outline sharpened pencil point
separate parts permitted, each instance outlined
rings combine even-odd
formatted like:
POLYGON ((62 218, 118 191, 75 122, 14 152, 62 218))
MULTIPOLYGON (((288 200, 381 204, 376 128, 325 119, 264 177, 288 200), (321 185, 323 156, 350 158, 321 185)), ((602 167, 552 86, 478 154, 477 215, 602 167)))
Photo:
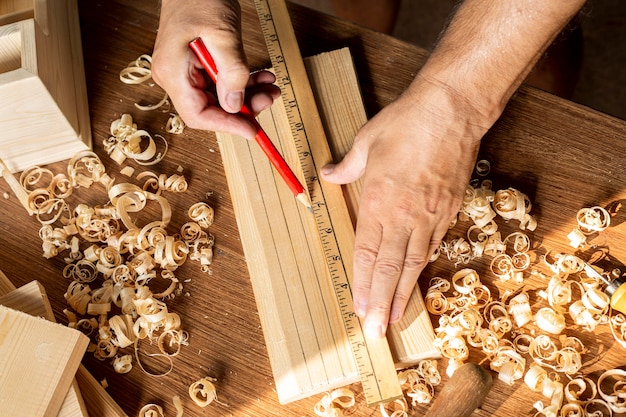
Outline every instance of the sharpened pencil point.
POLYGON ((301 192, 296 196, 297 200, 303 204, 311 213, 314 213, 312 207, 310 200, 308 196, 305 192, 301 192))

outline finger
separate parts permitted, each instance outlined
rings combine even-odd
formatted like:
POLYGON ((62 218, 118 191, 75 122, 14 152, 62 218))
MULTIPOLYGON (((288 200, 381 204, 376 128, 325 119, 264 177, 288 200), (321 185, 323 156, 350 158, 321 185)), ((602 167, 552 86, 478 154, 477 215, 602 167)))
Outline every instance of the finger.
MULTIPOLYGON (((362 220, 357 223, 353 259, 353 278, 352 287, 354 308, 357 315, 362 318, 366 317, 368 309, 368 303, 371 290, 374 267, 378 254, 379 247, 382 236, 382 227, 379 223, 362 220)), ((359 219, 368 219, 367 200, 363 198, 359 211, 359 219)))
POLYGON ((233 114, 225 112, 221 108, 211 104, 211 101, 215 102, 214 97, 209 93, 205 93, 206 101, 199 99, 198 104, 207 103, 202 107, 196 107, 192 100, 187 101, 183 101, 183 109, 178 111, 188 127, 198 129, 219 132, 225 132, 248 139, 253 139, 256 133, 256 129, 252 124, 249 119, 238 114, 233 114), (188 114, 184 108, 188 106, 191 107, 188 114))
POLYGON ((249 81, 250 73, 242 47, 241 40, 238 33, 229 31, 212 33, 211 40, 202 38, 215 62, 218 72, 217 77, 216 88, 219 102, 224 110, 231 113, 238 113, 243 105, 245 96, 245 89, 249 81))
POLYGON ((418 229, 414 229, 408 245, 402 273, 393 299, 389 323, 395 323, 401 320, 414 290, 420 275, 434 252, 440 245, 443 238, 447 232, 452 219, 450 218, 445 218, 438 222, 432 234, 428 232, 429 226, 422 233, 418 229))
MULTIPOLYGON (((401 225, 396 225, 391 227, 386 227, 383 231, 377 256, 374 266, 371 281, 371 287, 367 304, 367 314, 364 321, 365 334, 370 337, 383 337, 386 331, 389 320, 392 304, 406 261, 407 248, 412 231, 401 225)), ((415 272, 417 268, 413 268, 408 273, 415 272)))
POLYGON ((428 237, 429 233, 414 230, 407 246, 406 253, 400 277, 393 297, 389 319, 389 323, 395 323, 401 320, 417 283, 419 277, 424 268, 427 264, 430 255, 439 244, 438 242, 428 237))
POLYGON ((345 184, 356 181, 358 179, 364 174, 366 166, 368 153, 366 147, 363 142, 356 141, 350 150, 338 164, 327 164, 319 171, 323 179, 329 182, 337 184, 345 184))

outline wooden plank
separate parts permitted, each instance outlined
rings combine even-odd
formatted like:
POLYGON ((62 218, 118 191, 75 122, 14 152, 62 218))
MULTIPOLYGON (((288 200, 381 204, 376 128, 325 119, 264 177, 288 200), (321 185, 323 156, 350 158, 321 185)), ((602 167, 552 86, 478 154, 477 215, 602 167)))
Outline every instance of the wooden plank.
POLYGON ((4 306, 0 306, 0 366, 0 402, 5 416, 10 417, 36 416, 51 417, 57 416, 89 342, 88 338, 79 331, 4 306))
MULTIPOLYGON (((84 366, 80 365, 74 381, 71 386, 58 414, 58 417, 76 417, 88 415, 106 417, 129 417, 84 366)), ((36 316, 43 317, 51 321, 55 320, 45 289, 39 282, 35 281, 16 289, 3 272, 0 269, 0 304, 36 316)))
MULTIPOLYGON (((367 119, 352 58, 348 47, 329 53, 323 53, 305 60, 309 77, 314 80, 312 86, 334 160, 339 161, 350 150, 357 132, 367 119)), ((411 366, 423 359, 440 357, 439 352, 433 346, 434 334, 432 326, 420 289, 417 285, 408 304, 403 318, 400 322, 390 325, 387 335, 397 368, 411 366)), ((362 185, 360 179, 344 187, 347 203, 354 226, 355 225, 362 185)))
MULTIPOLYGON (((357 381, 358 375, 326 268, 324 256, 320 251, 314 220, 296 202, 283 185, 260 150, 251 142, 224 134, 218 134, 222 156, 259 312, 280 401, 285 403, 357 381)), ((343 150, 363 122, 364 112, 349 51, 345 50, 314 57, 308 61, 322 60, 320 65, 312 65, 311 79, 314 86, 323 76, 329 84, 323 86, 332 91, 331 100, 320 102, 320 108, 332 103, 323 113, 349 114, 352 121, 347 124, 345 118, 326 118, 329 142, 344 142, 343 150), (323 68, 332 66, 337 74, 328 77, 323 68), (348 71, 351 77, 338 74, 348 71), (348 81, 352 87, 344 86, 348 81)), ((418 289, 405 323, 393 326, 396 360, 400 365, 412 364, 422 359, 440 356, 432 345, 433 330, 418 289)), ((259 120, 282 153, 281 143, 291 137, 283 103, 277 102, 270 111, 261 114, 259 120)), ((358 195, 353 189, 353 206, 357 205, 358 195)))
POLYGON ((31 282, 11 291, 4 295, 0 296, 0 305, 26 313, 34 316, 43 318, 51 321, 55 321, 54 314, 49 302, 43 285, 37 281, 31 281, 31 282))
POLYGON ((128 415, 115 401, 104 388, 82 364, 76 374, 76 380, 80 389, 82 396, 90 415, 97 417, 128 417, 128 415))

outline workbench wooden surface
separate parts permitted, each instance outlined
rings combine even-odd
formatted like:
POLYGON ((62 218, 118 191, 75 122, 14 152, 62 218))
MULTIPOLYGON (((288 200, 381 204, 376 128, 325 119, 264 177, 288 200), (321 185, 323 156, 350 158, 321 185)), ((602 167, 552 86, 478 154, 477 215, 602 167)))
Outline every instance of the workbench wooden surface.
MULTIPOLYGON (((144 405, 153 401, 165 407, 167 417, 176 415, 171 400, 174 395, 182 397, 186 416, 312 416, 318 396, 282 406, 277 400, 274 384, 216 139, 213 133, 188 129, 180 136, 164 133, 168 111, 141 112, 133 103, 156 103, 163 95, 158 86, 121 84, 118 72, 139 55, 152 52, 158 19, 158 0, 110 0, 105 2, 83 1, 79 3, 94 148, 112 176, 120 178, 119 167, 105 153, 101 142, 109 136, 110 123, 124 113, 131 113, 139 127, 166 137, 171 147, 163 161, 148 170, 171 175, 182 165, 190 187, 184 194, 167 194, 174 211, 172 224, 178 228, 185 220, 187 207, 198 201, 207 201, 215 210, 215 220, 209 231, 215 236, 215 255, 210 275, 200 272, 198 264, 189 262, 176 272, 179 279, 185 282, 185 294, 168 302, 170 310, 179 313, 191 339, 174 360, 173 372, 163 377, 146 376, 137 366, 127 375, 115 375, 109 361, 100 362, 87 353, 83 363, 98 380, 107 378, 109 393, 131 417, 144 405), (203 376, 215 377, 219 402, 201 410, 186 395, 190 384, 203 376)), ((532 89, 521 88, 483 142, 480 155, 491 162, 494 188, 515 187, 529 195, 539 226, 531 236, 539 245, 537 254, 550 250, 573 253, 565 237, 576 224, 575 215, 580 208, 619 202, 626 198, 626 173, 624 169, 626 123, 572 103, 532 89)), ((399 94, 414 76, 426 56, 420 48, 290 4, 294 24, 304 56, 347 46, 352 50, 367 110, 370 117, 399 94)), ((22 209, 14 195, 0 201, 0 268, 17 287, 36 279, 44 284, 58 322, 68 323, 63 311, 67 306, 63 297, 68 282, 62 277, 63 259, 43 259, 38 222, 22 209)), ((520 381, 511 387, 497 380, 476 416, 534 415, 533 404, 539 400, 548 403, 549 399, 533 392, 520 381)), ((580 337, 592 351, 582 357, 589 364, 582 370, 596 377, 605 369, 623 365, 625 349, 614 343, 607 325, 599 326, 593 334, 586 333, 570 323, 566 333, 580 337)), ((252 2, 243 1, 244 42, 252 69, 265 68, 269 62, 252 2)), ((613 258, 626 260, 626 232, 623 213, 617 212, 610 227, 593 241, 600 247, 608 247, 613 258)), ((429 277, 438 275, 449 278, 455 266, 442 260, 428 266, 420 283, 424 294, 429 277)), ((377 416, 379 409, 366 407, 359 386, 354 384, 358 406, 347 414, 353 416, 377 416)), ((77 194, 102 204, 103 187, 97 186, 77 194)), ((486 283, 494 280, 486 271, 486 260, 467 265, 478 270, 486 283)), ((65 172, 66 162, 49 167, 56 172, 65 172)), ((416 407, 411 415, 422 415, 428 407, 416 407)), ((10 190, 4 181, 0 182, 0 195, 10 190)), ((541 284, 529 280, 524 284, 529 290, 541 284)), ((515 230, 514 220, 502 230, 515 230)), ((446 361, 442 360, 438 366, 443 375, 446 361)), ((484 358, 479 354, 471 355, 476 362, 484 358)), ((494 291, 506 286, 494 282, 494 291)))

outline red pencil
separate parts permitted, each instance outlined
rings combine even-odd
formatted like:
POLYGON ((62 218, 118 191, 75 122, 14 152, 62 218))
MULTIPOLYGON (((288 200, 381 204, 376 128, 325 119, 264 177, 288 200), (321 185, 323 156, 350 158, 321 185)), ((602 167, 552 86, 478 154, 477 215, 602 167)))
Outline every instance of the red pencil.
MULTIPOLYGON (((253 115, 248 107, 244 104, 239 114, 246 116, 254 125, 256 129, 256 134, 255 139, 276 170, 281 176, 296 198, 312 212, 312 207, 307 194, 304 188, 265 132, 253 115)), ((189 43, 189 46, 195 54, 206 71, 215 83, 217 79, 217 67, 212 57, 203 42, 199 37, 189 43)))

